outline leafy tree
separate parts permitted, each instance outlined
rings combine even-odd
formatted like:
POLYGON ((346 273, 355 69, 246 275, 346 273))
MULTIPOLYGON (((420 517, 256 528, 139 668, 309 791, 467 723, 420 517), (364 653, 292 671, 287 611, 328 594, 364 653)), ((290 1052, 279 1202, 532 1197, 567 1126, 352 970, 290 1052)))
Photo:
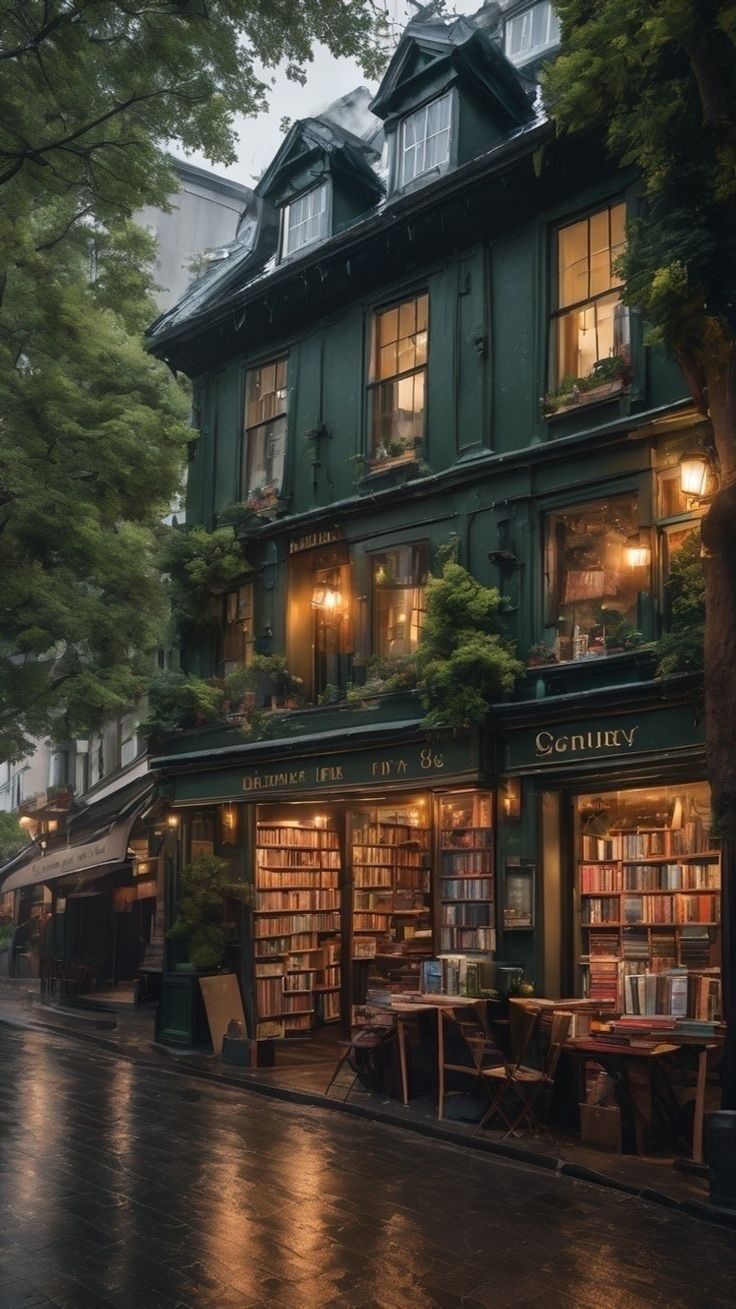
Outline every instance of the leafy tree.
POLYGON ((657 644, 659 676, 668 676, 679 672, 702 672, 705 616, 705 581, 699 531, 694 531, 672 555, 669 579, 667 583, 670 617, 669 629, 657 644))
POLYGON ((721 483, 701 526, 705 560, 705 707, 707 764, 715 814, 724 839, 724 1004, 730 1025, 724 1103, 736 1108, 736 949, 728 908, 736 892, 736 682, 733 673, 736 644, 736 2, 726 0, 556 0, 563 33, 562 52, 545 77, 545 97, 562 130, 604 129, 612 158, 639 171, 644 189, 643 213, 630 226, 627 252, 620 262, 627 302, 639 306, 650 326, 650 339, 661 341, 680 364, 698 411, 703 415, 717 451, 721 483))
POLYGON ((14 813, 0 812, 0 866, 11 858, 28 843, 28 838, 14 813))
POLYGON ((73 735, 124 709, 142 685, 148 664, 146 652, 161 639, 164 605, 156 556, 157 523, 180 485, 187 400, 163 366, 144 354, 139 334, 156 312, 148 293, 153 244, 130 219, 144 204, 165 205, 176 184, 163 149, 172 138, 223 163, 235 159, 234 114, 254 114, 266 103, 268 83, 255 69, 286 61, 291 77, 301 78, 315 41, 322 41, 336 54, 361 57, 368 72, 378 59, 373 0, 259 0, 247 6, 235 0, 9 0, 3 5, 0 38, 0 411, 3 427, 0 449, 0 759, 27 753, 33 737, 73 735))
POLYGON ((148 714, 146 720, 140 723, 138 729, 141 735, 148 737, 160 736, 167 732, 221 720, 224 716, 222 687, 197 676, 177 670, 159 672, 148 683, 148 714))
POLYGON ((231 527, 221 527, 210 533, 199 524, 185 530, 173 530, 168 534, 162 553, 162 565, 170 580, 170 596, 174 635, 181 639, 192 627, 209 626, 213 621, 213 596, 233 586, 251 570, 231 527))
POLYGON ((236 927, 231 911, 237 903, 252 904, 252 887, 246 883, 234 881, 231 871, 224 860, 214 855, 200 855, 182 869, 176 920, 167 935, 172 939, 182 941, 187 949, 189 963, 198 968, 218 968, 223 962, 226 943, 236 927))
POLYGON ((425 618, 417 658, 418 685, 423 703, 428 712, 423 724, 428 727, 459 727, 483 722, 493 701, 511 693, 524 669, 503 630, 502 615, 503 600, 497 589, 484 586, 454 559, 450 558, 443 565, 441 574, 430 578, 427 586, 425 618))

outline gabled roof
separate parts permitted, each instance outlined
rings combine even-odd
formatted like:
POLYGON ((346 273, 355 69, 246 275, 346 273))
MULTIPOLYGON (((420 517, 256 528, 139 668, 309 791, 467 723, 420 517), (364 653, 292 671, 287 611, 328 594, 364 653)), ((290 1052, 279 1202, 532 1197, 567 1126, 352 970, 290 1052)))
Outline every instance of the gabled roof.
POLYGON ((349 173, 358 181, 380 194, 382 187, 373 167, 381 157, 373 147, 350 131, 325 117, 298 120, 292 125, 275 157, 254 189, 257 195, 272 202, 277 201, 283 184, 287 182, 292 171, 312 156, 321 155, 329 157, 334 166, 349 173))
POLYGON ((449 74, 462 69, 491 99, 508 126, 519 126, 534 116, 532 101, 534 88, 507 59, 487 29, 468 19, 460 17, 451 22, 415 20, 408 25, 384 76, 380 87, 370 107, 374 114, 383 119, 389 117, 415 87, 418 100, 421 96, 423 83, 431 76, 445 70, 449 74))

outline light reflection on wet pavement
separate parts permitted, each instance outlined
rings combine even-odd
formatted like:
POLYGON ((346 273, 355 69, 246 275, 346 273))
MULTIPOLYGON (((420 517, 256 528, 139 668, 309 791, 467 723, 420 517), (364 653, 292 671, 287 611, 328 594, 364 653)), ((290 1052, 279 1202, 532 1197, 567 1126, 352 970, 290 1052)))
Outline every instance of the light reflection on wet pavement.
POLYGON ((0 1027, 0 1309, 55 1305, 68 1309, 274 1306, 289 1309, 365 1306, 399 1309, 525 1306, 686 1306, 700 1309, 736 1304, 736 1234, 615 1192, 320 1109, 309 1109, 135 1065, 97 1051, 84 1051, 58 1037, 0 1027))

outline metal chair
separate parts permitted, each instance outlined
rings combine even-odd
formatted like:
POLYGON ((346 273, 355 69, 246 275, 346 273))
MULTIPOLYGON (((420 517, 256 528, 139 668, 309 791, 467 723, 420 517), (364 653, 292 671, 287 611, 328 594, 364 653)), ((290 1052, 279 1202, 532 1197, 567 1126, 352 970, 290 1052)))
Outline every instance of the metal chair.
MULTIPOLYGON (((515 1064, 489 1071, 488 1075, 491 1080, 499 1084, 495 1097, 475 1130, 479 1132, 496 1113, 501 1117, 507 1129, 504 1139, 516 1132, 521 1123, 525 1122, 530 1131, 535 1132, 544 1130, 543 1124, 534 1113, 535 1106, 543 1091, 553 1088, 558 1063, 569 1032, 572 1016, 571 1012, 555 1011, 551 1020, 546 1057, 542 1068, 532 1068, 522 1062, 525 1053, 520 1051, 515 1064), (504 1111, 504 1099, 509 1092, 513 1092, 519 1106, 515 1115, 504 1111)), ((528 1049, 538 1014, 530 1014, 529 1019, 534 1018, 534 1026, 530 1026, 525 1046, 528 1049)))
MULTIPOLYGON (((444 1117, 445 1100, 447 1095, 445 1073, 450 1072, 472 1078, 475 1085, 482 1085, 484 1081, 498 1065, 502 1057, 494 1042, 489 1037, 481 1014, 475 1006, 466 1006, 455 1008, 450 1006, 437 1008, 438 1055, 438 1120, 444 1117), (467 1059, 463 1062, 456 1061, 459 1054, 467 1054, 467 1059), (453 1049, 458 1053, 454 1058, 452 1053, 453 1049)), ((472 1091, 472 1086, 465 1094, 472 1091)))
POLYGON ((352 1060, 350 1067, 354 1074, 343 1100, 347 1100, 360 1076, 368 1069, 375 1069, 375 1053, 381 1048, 389 1045, 395 1038, 394 1022, 369 1024, 354 1030, 349 1040, 338 1042, 341 1052, 325 1091, 327 1096, 345 1064, 352 1060))

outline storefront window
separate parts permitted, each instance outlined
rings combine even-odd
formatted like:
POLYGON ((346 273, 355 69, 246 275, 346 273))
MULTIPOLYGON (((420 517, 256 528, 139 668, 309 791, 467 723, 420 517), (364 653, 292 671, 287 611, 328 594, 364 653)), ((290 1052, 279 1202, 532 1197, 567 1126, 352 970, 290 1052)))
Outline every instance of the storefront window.
POLYGON ((579 961, 584 995, 632 1014, 660 1014, 711 1021, 720 1016, 720 853, 712 829, 709 786, 705 782, 580 796, 576 802, 580 947, 579 961))
POLYGON ((637 600, 640 592, 649 590, 651 569, 650 551, 646 537, 639 531, 637 495, 633 493, 613 497, 548 514, 545 525, 545 625, 556 632, 555 649, 560 661, 595 657, 633 647, 642 641, 637 629, 637 600))
POLYGON ((426 795, 399 805, 365 808, 353 812, 351 825, 354 892, 352 924, 352 956, 354 960, 368 959, 373 961, 368 978, 388 977, 402 971, 418 980, 419 960, 432 954, 432 925, 430 907, 430 844, 429 811, 426 795))
POLYGON ((428 549, 426 543, 398 547, 372 557, 373 617, 373 653, 382 657, 408 655, 415 651, 419 643, 425 608, 425 594, 428 569, 428 549))

